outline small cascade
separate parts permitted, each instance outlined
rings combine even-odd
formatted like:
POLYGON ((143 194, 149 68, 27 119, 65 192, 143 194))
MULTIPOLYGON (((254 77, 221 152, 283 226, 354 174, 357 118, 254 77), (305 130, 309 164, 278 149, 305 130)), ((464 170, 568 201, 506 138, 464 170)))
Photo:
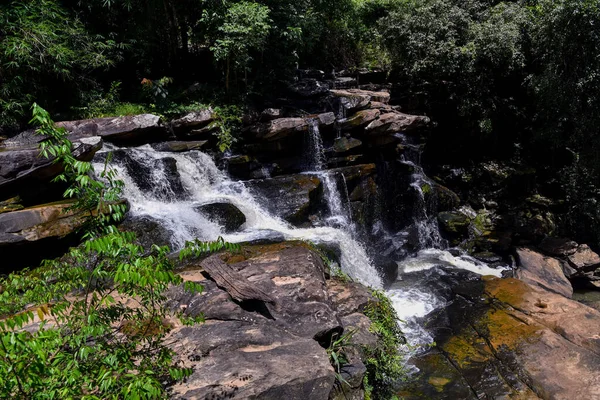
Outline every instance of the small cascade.
MULTIPOLYGON (((219 170, 210 156, 197 150, 180 153, 158 152, 146 145, 137 148, 119 149, 108 146, 98 153, 93 163, 96 171, 101 171, 104 165, 101 159, 106 152, 112 150, 119 154, 110 165, 117 170, 119 178, 125 182, 124 197, 129 201, 131 217, 149 217, 159 222, 170 234, 171 246, 176 250, 181 248, 187 240, 197 238, 201 240, 215 240, 220 236, 231 242, 246 242, 267 237, 275 232, 289 240, 306 240, 318 243, 328 243, 340 248, 341 269, 359 282, 375 288, 381 288, 382 284, 377 272, 372 265, 364 246, 354 238, 347 229, 340 229, 333 224, 312 228, 296 228, 265 210, 241 181, 232 181, 227 174, 219 170), (199 205, 228 201, 245 214, 246 221, 239 232, 225 233, 221 226, 197 210, 199 205), (155 171, 151 174, 136 175, 136 171, 164 168, 167 164, 174 167, 173 171, 155 171), (164 193, 168 194, 166 201, 164 193)), ((339 215, 335 204, 343 204, 336 184, 324 185, 336 189, 328 191, 328 203, 333 205, 331 215, 339 215)), ((328 172, 322 171, 323 176, 329 176, 328 172)))
POLYGON ((336 138, 340 139, 342 135, 340 123, 338 122, 346 118, 347 111, 342 102, 339 102, 338 107, 338 108, 335 114, 336 118, 335 128, 336 132, 336 138))
POLYGON ((320 171, 324 169, 326 162, 324 147, 319 128, 319 121, 316 119, 309 119, 308 142, 308 149, 307 153, 309 170, 314 171, 320 171))
MULTIPOLYGON (((344 200, 340 191, 336 174, 324 169, 326 165, 326 159, 322 137, 319 129, 318 120, 311 119, 309 125, 309 147, 307 150, 307 154, 309 161, 309 170, 306 172, 316 173, 320 178, 322 182, 324 190, 324 196, 328 210, 328 214, 325 220, 326 225, 351 231, 352 227, 349 207, 345 207, 344 200)), ((340 172, 341 180, 343 181, 347 203, 349 198, 344 174, 340 172)))
POLYGON ((433 248, 443 248, 447 247, 447 243, 441 236, 436 216, 437 210, 437 194, 435 188, 435 184, 425 173, 421 165, 421 159, 422 151, 421 147, 410 142, 409 138, 403 135, 399 135, 403 141, 406 151, 401 155, 400 162, 410 168, 412 172, 409 185, 413 192, 413 226, 416 230, 418 238, 418 249, 433 248))
MULTIPOLYGON (((329 214, 326 219, 327 226, 333 226, 345 229, 352 229, 349 210, 344 201, 340 190, 339 190, 335 175, 328 171, 317 173, 322 180, 324 189, 324 195, 327 205, 329 214)), ((343 173, 340 173, 341 179, 344 183, 345 187, 345 179, 343 173)))

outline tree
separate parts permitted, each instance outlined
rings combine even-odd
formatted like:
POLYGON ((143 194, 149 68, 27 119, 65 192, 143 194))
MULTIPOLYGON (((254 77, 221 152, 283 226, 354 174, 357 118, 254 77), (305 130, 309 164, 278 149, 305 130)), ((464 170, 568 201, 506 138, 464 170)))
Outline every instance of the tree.
MULTIPOLYGON (((270 29, 269 8, 254 2, 242 1, 228 7, 221 26, 217 30, 217 37, 211 49, 214 53, 216 61, 224 61, 226 65, 225 69, 226 79, 226 90, 229 91, 230 75, 231 70, 242 71, 246 74, 251 60, 253 51, 259 51, 263 49, 270 29)), ((211 18, 206 14, 204 18, 211 18)))
POLYGON ((30 104, 34 101, 54 104, 60 93, 71 93, 68 88, 81 90, 95 83, 90 74, 95 70, 111 67, 116 57, 116 43, 97 35, 92 35, 87 32, 80 20, 54 0, 25 0, 9 2, 0 5, 0 18, 3 22, 0 26, 0 126, 15 126, 21 122, 30 104), (61 90, 51 90, 60 86, 61 90))

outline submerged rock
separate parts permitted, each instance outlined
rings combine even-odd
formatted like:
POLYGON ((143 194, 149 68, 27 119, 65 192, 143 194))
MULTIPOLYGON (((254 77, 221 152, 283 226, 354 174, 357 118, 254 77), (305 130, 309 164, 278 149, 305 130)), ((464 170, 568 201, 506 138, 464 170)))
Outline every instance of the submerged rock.
POLYGON ((223 227, 224 231, 228 233, 238 230, 246 221, 245 215, 233 204, 225 202, 206 204, 196 207, 196 210, 208 216, 208 218, 216 222, 223 227))

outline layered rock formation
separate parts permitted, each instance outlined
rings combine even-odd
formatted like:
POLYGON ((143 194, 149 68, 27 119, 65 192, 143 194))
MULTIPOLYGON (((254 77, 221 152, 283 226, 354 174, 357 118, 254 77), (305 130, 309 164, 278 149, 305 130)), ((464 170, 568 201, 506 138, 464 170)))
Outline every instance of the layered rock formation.
MULTIPOLYGON (((264 246, 246 247, 241 255, 233 255, 227 260, 232 268, 237 271, 254 286, 269 294, 274 300, 273 304, 256 301, 235 302, 226 290, 216 285, 208 274, 188 266, 182 275, 184 279, 200 283, 206 288, 202 294, 191 295, 178 286, 168 293, 170 307, 188 317, 204 316, 205 322, 191 327, 178 327, 166 338, 183 364, 194 369, 194 373, 186 381, 171 388, 173 398, 184 399, 229 398, 234 399, 258 398, 263 399, 327 399, 334 395, 335 373, 326 351, 334 335, 350 330, 355 331, 356 345, 377 346, 377 336, 369 331, 370 321, 362 312, 365 306, 374 299, 364 287, 327 278, 328 271, 317 254, 298 244, 289 243, 264 246)), ((344 365, 345 379, 355 384, 348 393, 355 398, 363 398, 362 383, 366 369, 358 355, 350 364, 344 365)))

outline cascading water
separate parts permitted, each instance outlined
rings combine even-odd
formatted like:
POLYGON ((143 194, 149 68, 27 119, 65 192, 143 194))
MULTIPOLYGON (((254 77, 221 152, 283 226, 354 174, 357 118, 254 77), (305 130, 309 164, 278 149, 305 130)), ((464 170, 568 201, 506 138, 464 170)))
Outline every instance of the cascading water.
MULTIPOLYGON (((326 225, 340 228, 349 232, 352 231, 352 226, 349 208, 345 206, 338 183, 336 174, 324 169, 326 162, 325 151, 321 134, 319 129, 318 120, 309 120, 309 145, 306 152, 309 160, 308 172, 315 174, 321 179, 323 185, 326 204, 328 208, 328 215, 325 220, 326 225)), ((339 173, 344 184, 346 199, 348 198, 347 190, 343 173, 339 173)))
POLYGON ((413 192, 412 217, 412 227, 418 238, 417 253, 402 260, 398 260, 398 279, 386 291, 402 321, 401 327, 407 338, 406 356, 411 356, 427 350, 433 339, 420 322, 427 314, 446 305, 446 301, 429 288, 427 282, 432 273, 445 274, 454 271, 468 271, 475 274, 500 276, 504 268, 493 268, 457 249, 453 249, 452 253, 447 250, 448 244, 441 236, 436 218, 437 210, 435 184, 425 173, 421 165, 421 148, 404 135, 400 135, 405 151, 400 160, 411 171, 409 187, 413 192))
MULTIPOLYGON (((106 147, 103 151, 116 150, 117 154, 112 165, 125 183, 124 195, 130 204, 130 213, 133 217, 140 216, 148 216, 156 220, 171 233, 171 246, 176 249, 181 248, 187 240, 198 238, 202 240, 215 240, 219 235, 229 242, 243 242, 262 238, 275 231, 287 239, 309 240, 318 243, 333 243, 338 246, 341 252, 341 267, 344 272, 363 284, 377 288, 382 286, 381 280, 372 265, 362 244, 356 241, 348 231, 330 226, 302 229, 292 227, 286 222, 266 211, 258 202, 242 182, 232 180, 223 172, 218 169, 210 156, 199 151, 179 153, 158 152, 147 145, 138 148, 118 149, 106 147), (216 202, 228 202, 236 206, 247 218, 240 232, 226 234, 221 226, 197 210, 198 206, 216 202), (154 171, 162 167, 163 171, 154 171)), ((94 166, 97 172, 102 169, 101 152, 94 166)))

